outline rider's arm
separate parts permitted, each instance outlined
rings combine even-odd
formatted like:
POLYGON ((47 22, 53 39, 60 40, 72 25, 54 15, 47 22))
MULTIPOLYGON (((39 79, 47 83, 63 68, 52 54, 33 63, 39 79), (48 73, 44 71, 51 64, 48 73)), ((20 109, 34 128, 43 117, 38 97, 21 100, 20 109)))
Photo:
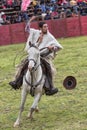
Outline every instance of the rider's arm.
POLYGON ((55 45, 55 42, 54 41, 50 42, 53 43, 49 45, 48 48, 50 50, 56 52, 64 48, 61 46, 59 45, 61 44, 55 45))
POLYGON ((28 22, 27 23, 25 28, 25 32, 28 32, 30 35, 30 23, 37 18, 35 17, 37 16, 32 16, 28 22))
POLYGON ((29 40, 32 44, 34 33, 35 33, 35 29, 31 28, 30 27, 30 23, 38 17, 36 16, 32 16, 28 22, 25 28, 25 32, 26 30, 29 34, 29 36, 26 43, 25 51, 29 52, 28 51, 29 47, 29 40))
POLYGON ((50 39, 48 49, 49 49, 56 52, 57 51, 61 50, 62 49, 63 49, 62 45, 57 41, 53 35, 49 33, 49 37, 50 39))

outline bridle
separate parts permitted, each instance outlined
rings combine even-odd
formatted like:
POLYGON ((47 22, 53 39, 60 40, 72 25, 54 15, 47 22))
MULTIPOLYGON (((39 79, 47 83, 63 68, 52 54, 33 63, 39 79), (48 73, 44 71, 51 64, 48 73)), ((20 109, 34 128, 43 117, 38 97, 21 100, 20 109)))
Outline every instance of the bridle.
MULTIPOLYGON (((29 59, 29 62, 32 61, 34 62, 34 68, 33 66, 32 71, 35 69, 36 71, 35 66, 37 68, 40 66, 38 64, 38 67, 35 65, 37 65, 38 57, 35 61, 34 59, 29 59)), ((30 48, 33 47, 37 49, 39 48, 33 44, 30 44, 30 48)))
MULTIPOLYGON (((37 64, 37 59, 36 61, 33 59, 29 59, 29 62, 32 61, 34 62, 34 66, 31 71, 33 71, 35 68, 37 64)), ((38 65, 38 67, 39 67, 39 66, 38 65)))
MULTIPOLYGON (((37 70, 40 65, 39 63, 37 66, 37 62, 38 58, 36 60, 32 59, 29 59, 29 62, 32 61, 34 62, 34 66, 30 72, 31 77, 31 81, 30 83, 27 79, 25 75, 25 81, 30 87, 31 85, 30 93, 33 97, 34 95, 34 91, 37 86, 40 85, 41 82, 43 78, 43 72, 42 75, 39 81, 35 83, 33 83, 33 75, 36 70, 37 70)), ((34 45, 30 46, 33 47, 38 48, 34 45)))

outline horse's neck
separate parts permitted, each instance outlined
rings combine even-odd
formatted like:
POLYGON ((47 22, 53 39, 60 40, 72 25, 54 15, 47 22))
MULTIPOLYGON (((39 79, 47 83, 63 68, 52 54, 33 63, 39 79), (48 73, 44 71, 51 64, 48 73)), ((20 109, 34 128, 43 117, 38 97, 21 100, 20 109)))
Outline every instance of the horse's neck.
POLYGON ((37 79, 40 79, 42 75, 42 69, 40 64, 35 73, 35 77, 37 77, 37 79))
POLYGON ((36 66, 36 72, 35 70, 34 75, 35 79, 38 79, 36 80, 40 79, 40 78, 42 74, 42 69, 40 64, 40 60, 39 58, 36 66))

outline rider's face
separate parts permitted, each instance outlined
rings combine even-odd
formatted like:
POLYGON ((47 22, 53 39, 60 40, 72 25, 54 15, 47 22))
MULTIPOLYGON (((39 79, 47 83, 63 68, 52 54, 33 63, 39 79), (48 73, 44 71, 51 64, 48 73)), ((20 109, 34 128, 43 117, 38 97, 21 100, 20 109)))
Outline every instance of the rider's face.
POLYGON ((44 34, 47 33, 48 29, 48 25, 46 24, 45 23, 41 29, 44 34))

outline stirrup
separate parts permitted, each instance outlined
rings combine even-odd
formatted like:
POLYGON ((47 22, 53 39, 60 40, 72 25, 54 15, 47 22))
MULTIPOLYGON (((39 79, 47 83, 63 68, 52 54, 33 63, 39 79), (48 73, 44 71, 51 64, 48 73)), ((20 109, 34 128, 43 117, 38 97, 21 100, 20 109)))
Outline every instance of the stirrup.
POLYGON ((53 88, 52 90, 45 92, 47 96, 48 94, 49 96, 52 95, 56 94, 58 92, 58 88, 53 88))

